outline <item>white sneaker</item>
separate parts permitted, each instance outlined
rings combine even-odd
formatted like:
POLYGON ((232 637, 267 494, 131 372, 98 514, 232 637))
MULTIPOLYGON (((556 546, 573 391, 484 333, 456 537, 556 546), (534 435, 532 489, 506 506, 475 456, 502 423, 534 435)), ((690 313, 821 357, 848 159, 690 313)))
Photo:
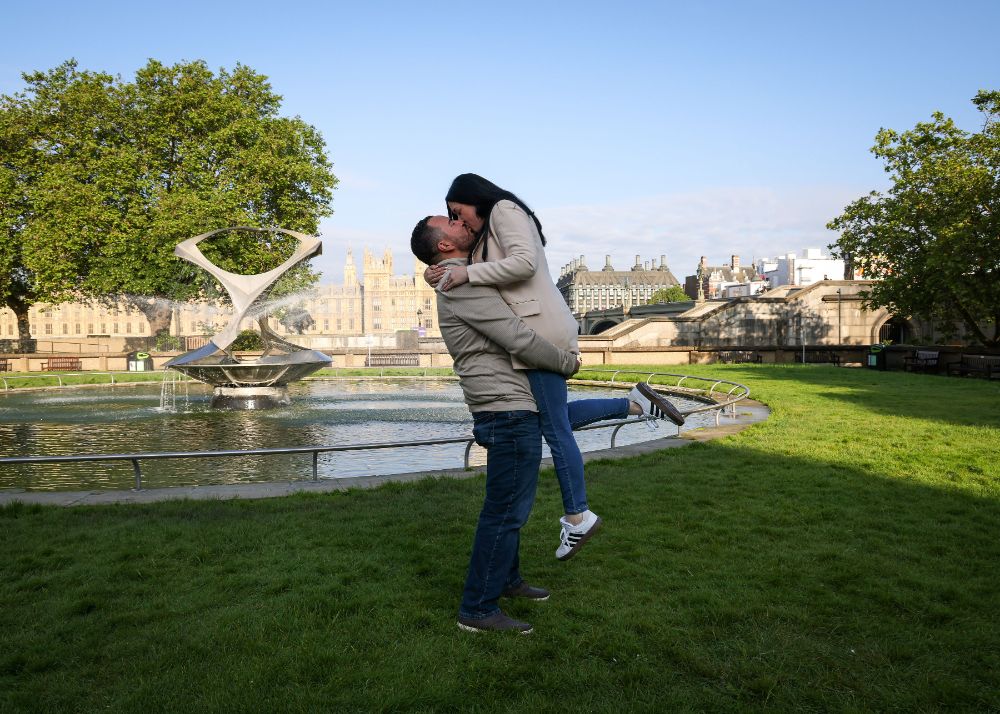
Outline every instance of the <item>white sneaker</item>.
POLYGON ((555 553, 557 560, 569 560, 597 531, 602 522, 601 518, 589 510, 584 512, 584 518, 579 525, 569 524, 564 517, 559 519, 561 524, 560 544, 555 553))
POLYGON ((679 426, 685 424, 685 418, 674 405, 644 382, 640 382, 632 389, 627 398, 641 407, 645 416, 657 419, 668 419, 679 426))

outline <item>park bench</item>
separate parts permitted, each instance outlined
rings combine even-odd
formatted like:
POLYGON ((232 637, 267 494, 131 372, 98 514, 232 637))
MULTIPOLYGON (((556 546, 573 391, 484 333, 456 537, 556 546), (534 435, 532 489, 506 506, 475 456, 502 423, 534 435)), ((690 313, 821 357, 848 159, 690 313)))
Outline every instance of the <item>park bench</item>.
POLYGON ((0 358, 0 372, 8 371, 12 371, 12 369, 8 358, 0 358))
POLYGON ((912 355, 904 358, 904 370, 916 372, 937 372, 939 367, 939 352, 928 350, 916 350, 912 355))
POLYGON ((386 354, 384 355, 370 355, 366 358, 365 367, 420 367, 419 354, 386 354))
POLYGON ((82 364, 80 359, 75 357, 52 357, 42 362, 42 371, 61 371, 66 370, 70 371, 77 370, 82 370, 82 364))
POLYGON ((744 363, 762 363, 762 357, 759 353, 752 351, 719 351, 718 358, 720 362, 725 364, 744 363))
MULTIPOLYGON (((805 363, 812 364, 832 364, 835 366, 840 366, 840 355, 834 352, 805 352, 805 363)), ((803 363, 803 356, 801 352, 797 351, 795 355, 795 362, 803 363)))
POLYGON ((974 376, 989 379, 1000 378, 1000 356, 976 355, 968 355, 962 354, 959 362, 948 365, 948 374, 954 376, 974 376))

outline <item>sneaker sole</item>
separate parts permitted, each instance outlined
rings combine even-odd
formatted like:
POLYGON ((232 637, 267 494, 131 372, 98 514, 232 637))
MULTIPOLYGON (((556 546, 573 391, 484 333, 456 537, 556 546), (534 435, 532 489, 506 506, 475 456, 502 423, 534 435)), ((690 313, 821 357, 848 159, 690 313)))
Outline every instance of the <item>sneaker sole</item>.
POLYGON ((677 426, 683 426, 685 422, 685 418, 664 396, 657 393, 652 388, 642 382, 637 387, 640 393, 655 403, 660 410, 665 413, 666 417, 677 426))
POLYGON ((561 561, 565 561, 573 557, 589 540, 599 529, 604 521, 598 515, 594 525, 568 553, 563 556, 557 556, 557 559, 561 561))
POLYGON ((504 630, 484 629, 477 628, 458 622, 457 625, 460 630, 473 633, 506 632, 514 632, 518 634, 527 635, 533 633, 533 628, 525 630, 509 629, 504 630))

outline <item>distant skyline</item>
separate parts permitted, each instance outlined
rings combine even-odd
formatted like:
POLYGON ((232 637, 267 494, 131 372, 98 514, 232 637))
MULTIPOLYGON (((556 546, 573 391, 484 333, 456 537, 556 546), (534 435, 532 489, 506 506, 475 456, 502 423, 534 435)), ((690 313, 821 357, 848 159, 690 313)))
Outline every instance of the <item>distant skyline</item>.
POLYGON ((417 219, 444 210, 443 197, 453 176, 472 170, 523 198, 541 218, 549 241, 547 260, 553 273, 582 253, 592 269, 603 267, 605 254, 619 270, 663 253, 677 278, 693 273, 701 255, 720 265, 737 253, 743 261, 828 245, 837 239, 825 226, 849 201, 886 186, 886 175, 869 150, 880 127, 907 130, 940 110, 969 132, 980 129, 981 119, 970 100, 979 89, 1000 89, 1000 55, 995 36, 1000 20, 1000 2, 795 2, 508 2, 501 5, 403 2, 195 3, 185 0, 158 7, 121 2, 15 4, 4 8, 5 42, 0 48, 0 94, 23 90, 22 72, 49 69, 72 57, 83 69, 113 72, 128 80, 151 57, 165 63, 201 59, 214 71, 242 63, 269 77, 275 91, 283 96, 282 115, 298 115, 321 130, 340 183, 333 200, 334 213, 320 224, 325 254, 313 262, 328 282, 340 282, 347 247, 352 247, 359 268, 363 249, 393 249, 397 274, 412 271, 408 237, 417 219))

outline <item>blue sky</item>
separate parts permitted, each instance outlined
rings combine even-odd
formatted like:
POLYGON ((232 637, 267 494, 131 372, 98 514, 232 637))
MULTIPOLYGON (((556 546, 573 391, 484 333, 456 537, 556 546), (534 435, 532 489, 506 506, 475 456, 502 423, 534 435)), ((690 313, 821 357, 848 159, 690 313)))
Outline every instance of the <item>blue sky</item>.
POLYGON ((328 281, 340 281, 346 248, 352 245, 357 262, 364 247, 393 250, 398 274, 413 271, 407 241, 415 220, 443 210, 443 195, 455 174, 474 171, 519 194, 540 216, 549 239, 548 260, 553 272, 581 253, 591 268, 602 268, 606 254, 618 269, 664 254, 678 279, 692 273, 701 254, 717 265, 737 253, 744 260, 829 245, 837 237, 823 227, 848 201, 886 184, 885 174, 869 150, 880 126, 906 130, 939 109, 967 130, 979 130, 982 119, 969 101, 979 88, 1000 89, 1000 2, 683 2, 519 2, 489 3, 391 2, 203 2, 145 4, 118 2, 15 4, 4 8, 5 41, 0 47, 0 94, 22 90, 21 71, 48 69, 73 56, 82 68, 117 73, 128 79, 151 57, 166 63, 202 58, 213 70, 242 63, 267 76, 284 99, 282 113, 301 117, 321 130, 341 185, 335 193, 334 214, 321 224, 325 254, 314 262, 328 281))

